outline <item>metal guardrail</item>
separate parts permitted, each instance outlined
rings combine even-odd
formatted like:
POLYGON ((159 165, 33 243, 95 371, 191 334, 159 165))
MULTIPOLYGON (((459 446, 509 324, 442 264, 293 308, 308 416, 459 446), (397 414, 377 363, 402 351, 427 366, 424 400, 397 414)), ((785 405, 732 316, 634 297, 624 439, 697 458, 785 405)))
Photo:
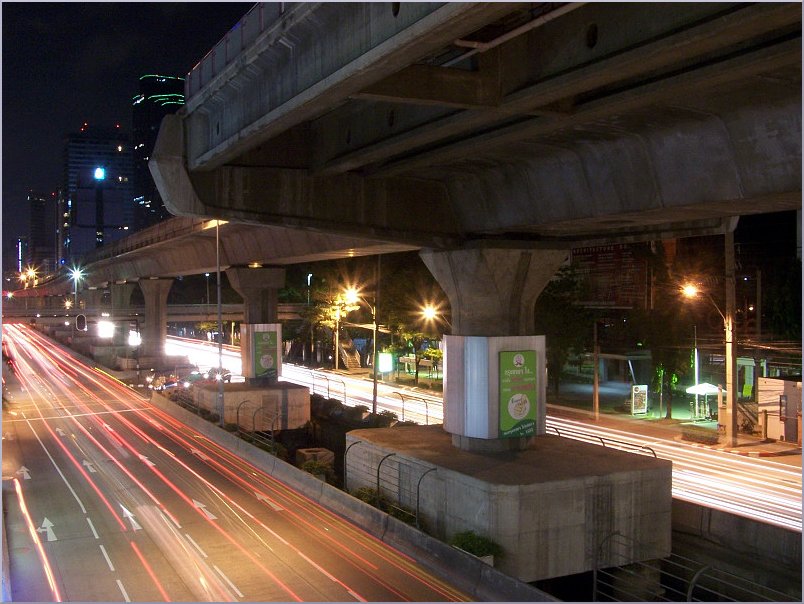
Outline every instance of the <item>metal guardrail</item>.
POLYGON ((709 602, 716 601, 763 602, 801 601, 801 591, 796 594, 785 593, 718 568, 672 552, 668 557, 633 563, 617 558, 617 554, 613 553, 614 560, 606 560, 606 551, 616 552, 621 549, 631 551, 636 547, 633 540, 616 531, 602 539, 596 553, 593 571, 593 586, 592 601, 653 601, 686 602, 697 601, 709 602))
POLYGON ((346 384, 342 379, 334 378, 330 378, 322 373, 307 369, 307 370, 311 375, 311 394, 315 394, 315 382, 316 378, 322 379, 326 380, 327 388, 326 398, 331 398, 331 394, 330 381, 339 382, 342 386, 343 404, 347 405, 346 398, 347 400, 346 391, 346 384))
POLYGON ((398 395, 402 402, 402 414, 401 421, 405 421, 405 400, 406 398, 420 401, 424 403, 425 407, 425 413, 426 425, 429 425, 429 402, 425 399, 419 397, 407 395, 407 396, 398 391, 394 391, 393 394, 398 395))
POLYGON ((567 429, 563 429, 563 434, 557 427, 548 425, 546 429, 552 429, 560 437, 565 437, 588 442, 595 440, 599 440, 601 446, 606 447, 608 443, 615 446, 613 448, 630 451, 641 454, 650 454, 655 458, 657 458, 655 451, 650 447, 646 445, 640 445, 628 442, 579 431, 567 429))
POLYGON ((185 102, 191 98, 238 57, 262 32, 276 24, 294 3, 274 2, 260 2, 248 11, 206 55, 190 70, 185 79, 185 102))

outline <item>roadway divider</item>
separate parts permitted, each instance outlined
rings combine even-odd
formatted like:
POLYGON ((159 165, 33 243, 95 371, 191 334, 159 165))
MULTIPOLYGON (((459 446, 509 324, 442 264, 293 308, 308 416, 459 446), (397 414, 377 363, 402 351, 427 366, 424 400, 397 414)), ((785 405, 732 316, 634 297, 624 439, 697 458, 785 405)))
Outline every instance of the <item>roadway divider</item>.
POLYGON ((518 602, 559 601, 552 596, 497 570, 471 555, 455 548, 393 517, 265 451, 250 444, 233 434, 179 406, 155 391, 151 399, 151 404, 194 429, 212 441, 236 454, 278 480, 291 486, 310 499, 352 522, 370 534, 421 563, 431 572, 452 584, 476 600, 518 602))

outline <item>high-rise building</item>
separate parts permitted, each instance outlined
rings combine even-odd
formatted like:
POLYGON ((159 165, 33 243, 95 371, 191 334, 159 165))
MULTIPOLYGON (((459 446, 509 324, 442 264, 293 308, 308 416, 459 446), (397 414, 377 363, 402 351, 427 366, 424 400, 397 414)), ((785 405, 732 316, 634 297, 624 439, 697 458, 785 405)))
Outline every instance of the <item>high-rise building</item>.
MULTIPOLYGON (((68 135, 65 145, 64 164, 64 207, 60 212, 69 214, 69 222, 69 230, 62 235, 67 253, 63 255, 64 264, 74 260, 96 246, 87 247, 87 231, 75 229, 86 229, 88 224, 99 232, 92 235, 91 241, 108 240, 105 224, 99 224, 94 220, 90 223, 85 215, 76 216, 76 192, 81 184, 86 195, 86 189, 98 190, 121 201, 120 217, 114 211, 115 219, 108 224, 113 231, 127 227, 126 232, 132 228, 134 209, 132 190, 132 158, 130 138, 119 126, 108 130, 92 128, 85 122, 79 132, 68 135), (92 182, 97 168, 104 170, 104 177, 100 186, 92 182), (80 243, 76 239, 76 232, 80 232, 80 243)), ((102 213, 104 220, 110 220, 102 213)))
POLYGON ((56 252, 55 247, 55 193, 48 195, 29 192, 27 198, 30 214, 30 224, 26 262, 28 266, 35 267, 38 273, 43 276, 54 272, 56 252))
POLYGON ((133 190, 135 206, 135 231, 156 223, 170 216, 165 207, 148 168, 148 163, 155 144, 161 122, 166 115, 174 113, 184 104, 184 78, 149 74, 139 77, 140 92, 132 100, 133 137, 133 190))
POLYGON ((72 258, 75 259, 103 245, 129 234, 130 228, 126 220, 126 209, 131 203, 130 184, 113 177, 109 178, 103 166, 80 171, 71 199, 70 248, 72 258))

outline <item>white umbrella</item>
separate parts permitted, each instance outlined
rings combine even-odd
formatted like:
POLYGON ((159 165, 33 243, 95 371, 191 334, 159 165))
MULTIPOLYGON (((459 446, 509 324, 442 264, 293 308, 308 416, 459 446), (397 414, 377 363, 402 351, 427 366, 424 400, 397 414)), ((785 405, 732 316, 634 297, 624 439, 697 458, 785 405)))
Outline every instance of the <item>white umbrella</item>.
MULTIPOLYGON (((703 382, 690 387, 686 389, 686 393, 696 395, 702 395, 704 396, 717 394, 719 390, 718 387, 712 384, 703 382)), ((725 395, 726 391, 725 388, 721 390, 725 395)))

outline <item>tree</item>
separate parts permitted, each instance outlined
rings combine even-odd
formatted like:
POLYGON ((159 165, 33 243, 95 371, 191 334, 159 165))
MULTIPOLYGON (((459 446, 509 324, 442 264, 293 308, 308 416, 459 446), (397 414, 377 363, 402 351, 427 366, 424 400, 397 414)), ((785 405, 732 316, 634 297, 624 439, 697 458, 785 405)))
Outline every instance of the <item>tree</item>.
POLYGON ((572 350, 580 351, 591 336, 591 311, 577 305, 582 285, 582 279, 573 266, 562 267, 547 286, 537 300, 535 308, 535 321, 536 333, 543 333, 546 337, 548 378, 553 387, 555 394, 559 393, 561 371, 572 350))
POLYGON ((654 308, 635 312, 633 318, 635 332, 645 347, 650 349, 654 368, 653 389, 662 394, 667 409, 665 418, 672 419, 673 386, 690 370, 689 355, 690 338, 692 333, 691 305, 682 300, 679 291, 678 280, 673 277, 674 274, 687 275, 690 269, 677 265, 669 267, 666 261, 664 246, 660 241, 649 260, 650 268, 654 278, 654 308))

